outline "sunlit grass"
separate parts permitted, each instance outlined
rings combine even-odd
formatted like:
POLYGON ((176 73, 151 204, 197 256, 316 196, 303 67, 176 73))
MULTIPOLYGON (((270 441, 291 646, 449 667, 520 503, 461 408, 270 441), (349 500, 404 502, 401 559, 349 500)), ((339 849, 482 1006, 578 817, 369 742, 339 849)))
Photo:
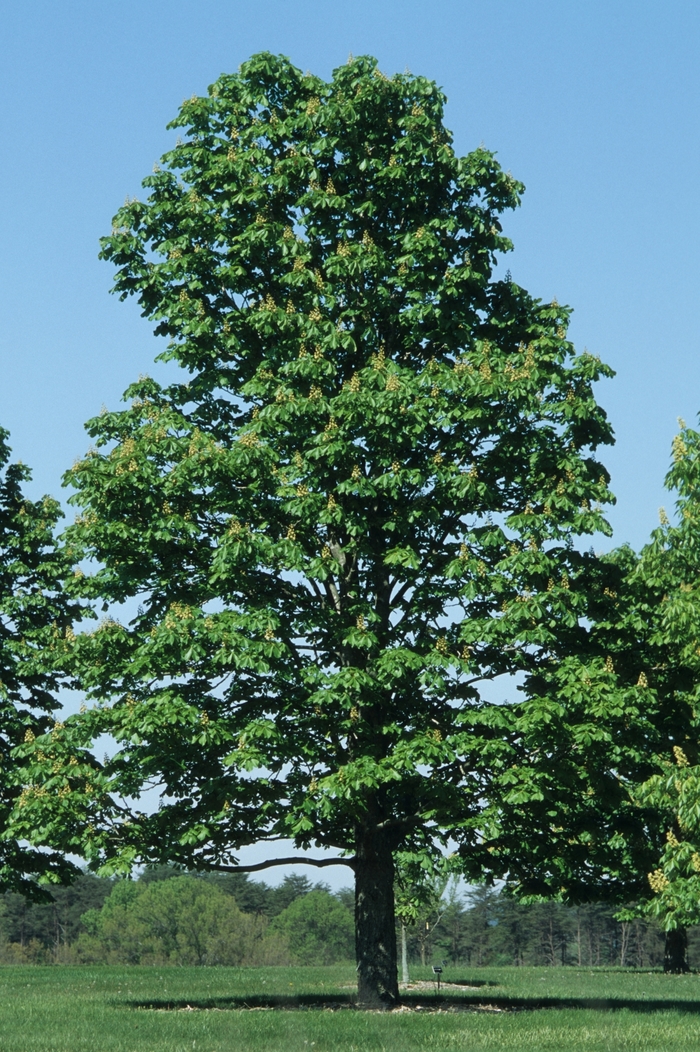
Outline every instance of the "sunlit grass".
MULTIPOLYGON (((328 968, 217 968, 5 967, 0 970, 0 1049, 4 1052, 245 1052, 324 1052, 369 1052, 413 1050, 511 1049, 601 1052, 672 1052, 700 1047, 700 976, 668 977, 661 974, 568 968, 564 969, 446 969, 445 1000, 438 1001, 434 988, 420 986, 406 997, 415 1010, 390 1013, 362 1013, 352 1007, 354 971, 351 965, 328 968), (449 981, 477 987, 467 991, 450 989, 449 981)), ((433 978, 429 970, 415 969, 412 978, 425 982, 433 978)))

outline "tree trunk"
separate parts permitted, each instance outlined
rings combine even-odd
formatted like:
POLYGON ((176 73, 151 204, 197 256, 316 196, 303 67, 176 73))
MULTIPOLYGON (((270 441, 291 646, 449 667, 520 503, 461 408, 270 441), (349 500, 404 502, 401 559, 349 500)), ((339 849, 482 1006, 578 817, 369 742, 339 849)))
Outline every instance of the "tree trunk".
POLYGON ((402 920, 401 925, 401 956, 402 978, 402 983, 405 985, 409 983, 408 957, 407 954, 407 938, 406 925, 402 920))
POLYGON ((391 1007, 399 1002, 397 966, 397 953, 394 902, 394 867, 391 849, 381 834, 358 830, 356 841, 355 886, 355 932, 359 1003, 365 1007, 391 1007))
POLYGON ((687 960, 687 933, 685 927, 667 930, 666 935, 664 959, 664 972, 671 974, 683 974, 689 972, 689 966, 687 960))

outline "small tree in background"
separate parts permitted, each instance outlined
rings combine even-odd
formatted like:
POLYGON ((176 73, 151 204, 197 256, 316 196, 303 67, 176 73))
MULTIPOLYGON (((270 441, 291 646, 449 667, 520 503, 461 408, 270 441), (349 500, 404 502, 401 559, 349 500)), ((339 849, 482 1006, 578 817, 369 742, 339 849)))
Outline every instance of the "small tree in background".
MULTIPOLYGON (((600 506, 610 499, 607 474, 593 454, 612 434, 591 385, 611 372, 590 354, 577 355, 567 337, 568 309, 535 300, 510 279, 494 280, 495 256, 510 249, 499 216, 517 205, 522 187, 483 148, 458 158, 443 122, 444 97, 432 81, 406 74, 387 78, 368 57, 352 60, 327 83, 265 53, 185 104, 174 124, 186 136, 146 181, 147 202, 130 201, 118 213, 102 254, 116 265, 119 295, 133 295, 170 344, 164 355, 190 375, 167 387, 143 378, 128 391, 129 408, 104 414, 87 425, 97 447, 67 475, 81 511, 68 536, 94 565, 79 592, 108 606, 135 599, 142 605, 127 626, 108 615, 96 632, 77 637, 73 656, 83 687, 98 704, 35 744, 17 830, 118 870, 142 861, 227 870, 243 845, 290 838, 300 847, 338 848, 355 875, 358 991, 362 1003, 395 1003, 398 997, 394 902, 394 856, 399 852, 427 865, 450 843, 467 878, 503 873, 531 844, 491 852, 499 807, 522 808, 541 791, 523 781, 515 794, 511 774, 519 742, 542 723, 541 704, 489 704, 480 686, 501 676, 527 675, 586 646, 596 562, 574 542, 607 527, 600 506), (102 765, 89 752, 102 733, 118 742, 118 752, 102 765), (163 795, 155 814, 128 803, 155 784, 163 795)), ((546 852, 552 822, 547 820, 536 850, 546 852)))
POLYGON ((354 927, 351 914, 345 905, 327 890, 320 888, 315 888, 297 899, 282 911, 273 921, 272 930, 284 936, 290 951, 302 965, 331 964, 354 957, 354 927))

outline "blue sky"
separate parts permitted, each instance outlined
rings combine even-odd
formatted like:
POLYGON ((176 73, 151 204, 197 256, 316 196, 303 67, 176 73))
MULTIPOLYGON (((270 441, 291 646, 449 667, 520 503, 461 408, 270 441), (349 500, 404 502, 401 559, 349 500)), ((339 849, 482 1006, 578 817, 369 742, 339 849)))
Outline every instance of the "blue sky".
POLYGON ((604 454, 619 501, 612 514, 616 540, 641 544, 655 524, 677 416, 693 421, 700 407, 700 334, 696 304, 700 262, 699 146, 698 132, 700 5, 685 2, 508 0, 346 0, 343 4, 312 0, 118 0, 27 0, 23 5, 6 0, 2 13, 0 219, 0 424, 10 429, 15 454, 35 470, 34 492, 59 494, 61 473, 88 447, 82 424, 104 404, 114 407, 127 384, 151 367, 158 345, 135 305, 110 297, 111 267, 97 260, 98 240, 126 195, 133 195, 171 140, 164 127, 182 101, 258 50, 280 51, 304 68, 326 76, 351 53, 374 53, 387 73, 407 68, 437 80, 448 94, 447 122, 462 153, 484 142, 527 187, 522 208, 506 221, 517 250, 507 261, 515 279, 538 295, 574 305, 573 337, 615 367, 618 377, 599 386, 599 397, 613 419, 618 445, 604 454))
POLYGON ((374 53, 387 73, 407 68, 436 80, 448 94, 447 122, 462 153, 484 142, 527 188, 521 209, 505 222, 516 249, 504 265, 534 294, 574 306, 573 338, 616 368, 617 378, 600 385, 599 397, 615 424, 617 445, 602 455, 613 476, 615 541, 641 545, 656 523, 677 416, 693 421, 700 407, 700 325, 697 307, 700 272, 700 152, 698 135, 700 4, 687 2, 519 0, 344 0, 343 4, 314 0, 60 0, 5 0, 0 21, 0 139, 4 156, 0 171, 0 424, 10 429, 14 453, 34 468, 33 492, 60 495, 60 475, 89 445, 82 424, 104 404, 114 408, 128 383, 149 370, 159 347, 135 305, 110 297, 111 267, 97 260, 98 238, 110 229, 112 215, 173 141, 165 127, 180 103, 258 50, 282 51, 298 65, 325 77, 350 54, 374 53))

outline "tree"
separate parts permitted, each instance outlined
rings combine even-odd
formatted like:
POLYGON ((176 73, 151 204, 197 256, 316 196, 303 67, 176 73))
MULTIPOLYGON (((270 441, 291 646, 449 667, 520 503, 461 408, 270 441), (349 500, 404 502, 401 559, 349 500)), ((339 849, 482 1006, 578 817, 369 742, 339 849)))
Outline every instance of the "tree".
MULTIPOLYGON (((542 785, 540 820, 551 819, 564 835, 554 857, 546 850, 525 853, 519 871, 511 866, 510 883, 520 892, 554 894, 558 884, 569 884, 564 897, 589 898, 606 898, 618 904, 618 917, 627 923, 643 915, 658 919, 666 933, 665 972, 688 971, 686 927, 698 923, 700 848, 697 808, 700 665, 700 613, 695 592, 700 569, 698 526, 700 435, 683 424, 673 443, 673 463, 665 484, 676 493, 677 524, 672 524, 661 508, 661 523, 638 555, 626 546, 601 559, 608 571, 606 588, 598 587, 591 608, 592 624, 587 652, 566 659, 530 678, 527 691, 543 700, 550 717, 539 733, 523 736, 521 770, 542 785), (568 754, 568 778, 558 763, 554 780, 547 769, 557 751, 568 754), (599 716, 597 725, 586 725, 585 712, 599 716), (536 745, 545 764, 532 755, 536 745), (580 791, 588 780, 591 793, 580 791)), ((505 853, 514 839, 534 836, 536 806, 521 814, 507 813, 505 853)))
POLYGON ((286 949, 278 940, 267 938, 264 919, 241 912, 233 898, 211 883, 189 876, 184 875, 151 882, 119 881, 100 910, 90 910, 82 919, 89 934, 78 941, 78 951, 81 957, 130 964, 226 965, 286 963, 286 949))
POLYGON ((650 696, 646 704, 656 716, 657 735, 648 742, 654 766, 634 789, 635 801, 654 815, 663 843, 657 843, 653 867, 649 873, 647 893, 628 915, 648 915, 658 920, 666 932, 664 971, 675 973, 688 972, 686 927, 700 924, 700 722, 698 716, 700 697, 700 605, 696 594, 700 569, 700 554, 698 526, 700 507, 700 433, 681 422, 681 429, 673 442, 673 462, 665 486, 675 493, 676 520, 673 524, 661 508, 660 523, 640 555, 633 577, 637 602, 631 608, 638 621, 638 634, 647 648, 647 662, 639 677, 650 696))
POLYGON ((298 898, 282 911, 273 921, 273 930, 279 932, 286 938, 290 951, 303 965, 320 964, 330 964, 352 958, 354 949, 354 928, 351 911, 326 889, 317 888, 298 898))
POLYGON ((83 928, 82 918, 86 911, 100 907, 112 889, 112 882, 84 872, 68 886, 52 886, 51 891, 51 901, 35 901, 15 892, 5 892, 0 900, 0 931, 6 944, 13 944, 21 951, 32 942, 43 951, 52 951, 56 960, 62 959, 65 948, 74 942, 83 928))
POLYGON ((434 83, 408 74, 385 77, 371 58, 353 59, 325 82, 263 53, 185 104, 173 124, 186 135, 146 180, 147 201, 130 200, 118 213, 101 254, 117 266, 116 292, 134 297, 170 343, 163 356, 190 374, 166 387, 146 377, 128 389, 129 407, 88 423, 96 447, 67 476, 81 512, 67 535, 94 567, 78 584, 80 595, 102 602, 108 615, 95 632, 77 635, 74 666, 96 706, 66 720, 59 734, 28 749, 33 765, 16 826, 24 835, 82 853, 92 864, 127 869, 137 861, 227 870, 244 844, 290 838, 300 847, 339 848, 355 876, 356 947, 360 1002, 391 1005, 398 997, 393 887, 395 854, 430 861, 452 842, 461 869, 471 880, 506 870, 512 859, 488 851, 496 820, 495 808, 532 709, 486 702, 481 683, 534 673, 550 660, 585 646, 593 557, 575 542, 607 527, 600 505, 610 500, 607 473, 593 453, 613 436, 591 386, 611 371, 567 340, 568 308, 536 300, 509 278, 492 274, 497 255, 510 249, 499 216, 517 205, 522 188, 483 148, 458 158, 443 122, 444 97, 434 83), (128 804, 154 784, 163 794, 155 814, 128 804), (100 764, 90 750, 102 733, 118 742, 117 754, 100 764), (142 605, 126 626, 108 612, 134 598, 142 605))
POLYGON ((59 504, 48 497, 33 502, 24 496, 21 485, 32 477, 26 465, 10 462, 9 433, 0 428, 0 828, 5 835, 0 840, 0 891, 17 891, 37 898, 50 898, 37 884, 37 880, 58 881, 80 874, 78 869, 55 852, 37 851, 7 834, 8 819, 20 794, 21 777, 17 776, 13 750, 20 745, 48 732, 56 733, 55 713, 61 707, 56 695, 62 678, 54 656, 72 635, 72 623, 80 614, 63 589, 63 581, 71 569, 67 551, 55 542, 53 531, 60 516, 59 504))

